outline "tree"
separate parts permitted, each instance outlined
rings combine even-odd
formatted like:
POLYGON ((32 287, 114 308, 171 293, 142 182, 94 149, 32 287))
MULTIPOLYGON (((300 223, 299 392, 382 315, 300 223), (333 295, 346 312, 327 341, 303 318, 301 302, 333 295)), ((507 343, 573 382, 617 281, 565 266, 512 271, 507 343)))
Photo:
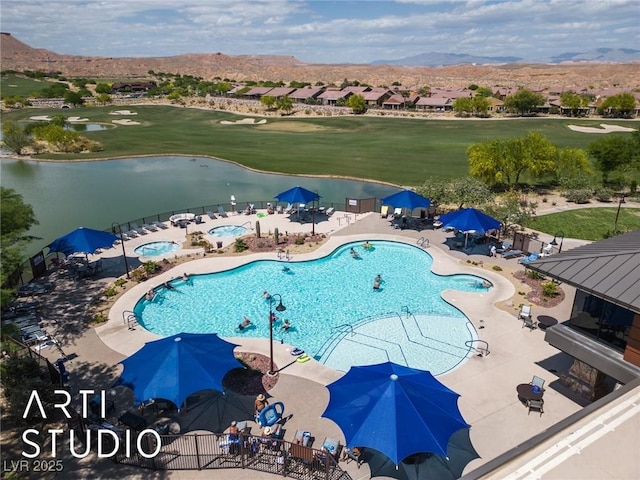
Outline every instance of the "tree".
POLYGON ((2 123, 3 141, 4 145, 17 155, 22 155, 24 149, 33 145, 33 140, 27 129, 9 120, 2 123))
POLYGON ((504 101, 504 105, 507 109, 518 112, 522 116, 529 114, 539 106, 544 104, 545 100, 543 96, 525 88, 523 88, 514 94, 506 97, 504 101))
POLYGON ((485 212, 489 215, 502 222, 503 226, 503 231, 507 232, 521 226, 528 224, 535 214, 535 209, 537 205, 529 202, 524 198, 515 190, 510 190, 494 203, 485 207, 485 212))
MULTIPOLYGON (((0 285, 5 285, 10 275, 16 272, 25 259, 22 251, 24 246, 35 237, 25 235, 30 228, 38 222, 31 205, 24 203, 22 196, 12 189, 0 187, 0 285)), ((2 289, 1 294, 1 303, 3 307, 9 302, 14 291, 2 289)))
POLYGON ((287 95, 286 95, 277 99, 276 103, 276 107, 280 110, 281 110, 287 113, 290 113, 293 108, 293 100, 287 95))
POLYGON ((601 138, 589 144, 587 150, 590 155, 595 158, 596 167, 602 174, 604 183, 608 182, 610 174, 616 170, 626 166, 631 167, 633 162, 637 164, 639 158, 638 149, 638 143, 633 136, 628 139, 619 135, 614 135, 601 138))
POLYGON ((607 115, 615 117, 630 117, 635 108, 636 104, 635 97, 630 93, 623 93, 606 98, 600 106, 600 110, 607 115))
POLYGON ((65 103, 68 103, 74 105, 80 105, 84 104, 84 101, 81 94, 78 92, 70 91, 66 91, 64 94, 64 99, 65 103))
POLYGON ((456 114, 460 116, 465 115, 470 115, 473 110, 473 106, 472 99, 468 97, 459 97, 454 100, 453 105, 453 109, 456 114))
POLYGON ((473 111, 476 116, 487 116, 489 108, 491 104, 488 98, 480 95, 477 95, 472 98, 472 107, 473 111))
POLYGON ((448 204, 455 204, 461 209, 464 205, 478 207, 490 202, 493 200, 493 195, 487 186, 482 182, 471 177, 466 177, 445 181, 440 178, 429 177, 423 184, 416 188, 416 192, 425 197, 430 199, 433 205, 448 204))
POLYGON ((110 94, 111 92, 111 85, 110 85, 106 83, 98 83, 95 88, 95 92, 98 94, 110 94))
POLYGON ((467 150, 470 166, 470 172, 471 176, 482 179, 490 185, 503 183, 509 185, 517 184, 524 173, 529 173, 536 177, 555 172, 557 161, 557 147, 550 142, 545 136, 537 132, 530 132, 524 137, 517 137, 506 140, 495 139, 480 143, 472 144, 467 150))
POLYGON ((558 157, 555 175, 558 180, 566 178, 583 177, 588 178, 593 176, 593 171, 591 167, 591 163, 585 151, 581 149, 566 148, 558 149, 558 157))
POLYGON ((475 93, 475 97, 491 97, 493 96, 493 92, 490 88, 486 87, 478 87, 475 93))
POLYGON ((266 109, 269 110, 273 109, 274 106, 276 101, 275 97, 274 97, 270 95, 265 95, 260 97, 260 103, 265 106, 266 109))
POLYGON ((366 110, 366 101, 362 95, 351 95, 346 102, 346 106, 352 109, 353 113, 358 114, 363 114, 366 110))
POLYGON ((110 95, 106 93, 101 93, 97 95, 96 100, 99 103, 105 105, 103 104, 111 103, 112 99, 110 95))

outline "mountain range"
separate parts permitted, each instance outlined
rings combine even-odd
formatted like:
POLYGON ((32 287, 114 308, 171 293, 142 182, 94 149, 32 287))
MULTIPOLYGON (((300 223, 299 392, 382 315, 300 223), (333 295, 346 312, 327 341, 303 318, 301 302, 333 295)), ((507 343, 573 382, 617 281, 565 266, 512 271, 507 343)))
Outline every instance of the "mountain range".
POLYGON ((467 64, 485 65, 490 64, 527 63, 560 64, 570 62, 624 63, 640 61, 640 50, 622 48, 618 49, 606 48, 600 48, 582 52, 567 52, 547 58, 531 60, 513 56, 480 56, 464 53, 458 54, 452 53, 430 52, 394 60, 377 60, 370 63, 373 65, 421 66, 445 66, 467 64))

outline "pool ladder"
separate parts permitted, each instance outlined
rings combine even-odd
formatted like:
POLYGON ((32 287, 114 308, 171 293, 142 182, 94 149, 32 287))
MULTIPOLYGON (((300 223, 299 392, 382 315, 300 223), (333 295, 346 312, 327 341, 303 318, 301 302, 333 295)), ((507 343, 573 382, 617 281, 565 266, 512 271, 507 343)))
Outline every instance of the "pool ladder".
POLYGON ((487 356, 490 354, 488 342, 478 339, 471 340, 465 341, 465 346, 471 348, 478 353, 478 356, 482 357, 487 356), (475 346, 474 343, 480 343, 484 346, 475 346))
POLYGON ((417 241, 417 245, 424 249, 429 248, 430 244, 428 239, 424 237, 420 237, 417 241))
POLYGON ((244 222, 241 226, 240 224, 240 227, 246 227, 244 226, 248 225, 250 230, 252 230, 253 229, 251 221, 246 221, 248 222, 244 222))
POLYGON ((126 310, 122 312, 123 322, 127 326, 129 330, 133 330, 138 323, 138 318, 135 312, 128 310, 126 310))

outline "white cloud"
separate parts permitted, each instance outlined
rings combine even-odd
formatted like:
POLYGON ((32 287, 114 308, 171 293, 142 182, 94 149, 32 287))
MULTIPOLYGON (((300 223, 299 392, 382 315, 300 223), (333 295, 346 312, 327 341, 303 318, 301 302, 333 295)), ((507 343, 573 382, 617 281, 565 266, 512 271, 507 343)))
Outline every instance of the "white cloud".
POLYGON ((33 47, 49 49, 57 53, 108 56, 165 56, 186 53, 222 52, 228 54, 280 54, 293 55, 306 62, 333 63, 343 62, 362 63, 384 58, 393 59, 433 51, 481 55, 514 56, 535 59, 571 51, 584 51, 602 46, 637 48, 640 34, 638 30, 638 0, 416 0, 380 1, 367 4, 360 2, 336 2, 329 4, 321 1, 279 0, 234 1, 226 0, 137 0, 108 0, 97 2, 66 0, 3 0, 0 6, 3 29, 33 47))

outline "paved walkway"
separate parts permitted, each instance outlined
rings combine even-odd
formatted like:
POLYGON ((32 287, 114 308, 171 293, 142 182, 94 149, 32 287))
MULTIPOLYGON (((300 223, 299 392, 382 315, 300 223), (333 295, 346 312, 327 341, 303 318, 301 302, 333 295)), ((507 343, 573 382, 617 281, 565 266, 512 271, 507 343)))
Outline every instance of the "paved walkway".
MULTIPOLYGON (((543 341, 543 331, 524 328, 516 318, 519 301, 515 281, 509 274, 519 268, 517 261, 449 250, 445 240, 450 234, 436 230, 396 230, 376 213, 346 216, 342 211, 315 227, 331 235, 329 240, 313 253, 294 255, 299 260, 329 253, 340 243, 376 238, 402 241, 414 244, 420 239, 428 240, 428 251, 434 257, 433 269, 437 273, 469 272, 487 277, 495 286, 479 302, 477 294, 447 293, 445 299, 461 309, 475 326, 481 339, 489 343, 491 355, 471 357, 463 367, 439 377, 440 381, 461 395, 459 405, 463 416, 471 426, 471 440, 481 457, 468 465, 465 472, 469 472, 580 410, 585 403, 559 384, 557 376, 571 365, 571 359, 543 341), (545 415, 529 415, 516 396, 516 385, 530 381, 533 375, 545 378, 545 415), (498 309, 493 304, 513 299, 513 308, 498 309), (501 275, 492 269, 495 264, 503 269, 501 275)), ((117 251, 111 249, 103 254, 106 268, 102 279, 73 281, 61 275, 56 282, 57 288, 47 298, 47 317, 51 322, 49 327, 72 359, 69 363, 71 388, 108 388, 121 372, 117 363, 156 336, 140 328, 129 331, 122 321, 122 311, 127 309, 150 288, 146 284, 137 285, 128 290, 115 305, 106 324, 94 330, 83 323, 83 311, 103 287, 123 270, 117 251)), ((338 378, 340 374, 312 360, 304 364, 294 364, 284 369, 276 386, 270 393, 275 401, 283 401, 293 416, 286 426, 290 430, 303 429, 312 431, 317 437, 336 436, 344 442, 341 432, 333 422, 320 417, 329 400, 325 385, 338 378)), ((69 458, 65 462, 65 473, 57 478, 95 478, 97 470, 101 477, 196 479, 211 478, 211 472, 149 472, 116 465, 107 460, 90 459, 81 461, 69 458)), ((247 256, 206 256, 188 264, 190 273, 206 272, 229 267, 248 260, 247 256)), ((550 315, 559 319, 568 318, 573 296, 571 289, 564 286, 568 300, 553 310, 535 307, 534 315, 550 315)), ((241 350, 268 354, 268 341, 260 339, 233 338, 241 350)), ((296 228, 283 216, 275 215, 260 220, 263 232, 270 228, 296 228)), ((231 480, 256 478, 256 472, 231 469, 223 475, 231 480)), ((351 463, 343 466, 354 479, 369 478, 368 466, 358 469, 351 463)), ((132 404, 131 395, 118 389, 117 410, 120 414, 132 404)), ((186 268, 184 264, 153 279, 153 285, 181 274, 186 268)), ((173 228, 162 233, 147 234, 149 240, 184 235, 184 230, 173 228)), ((291 361, 285 346, 276 345, 275 357, 278 364, 285 365, 291 361)), ((126 244, 127 250, 140 243, 147 240, 137 239, 126 244)), ((249 258, 274 258, 274 253, 253 255, 249 258)), ((579 243, 565 238, 565 250, 579 243)), ((228 218, 225 222, 247 220, 238 216, 228 218)), ((55 351, 43 350, 44 354, 56 358, 55 351)), ((304 224, 301 231, 308 231, 310 226, 304 224)), ((204 226, 214 225, 217 219, 204 226)))

